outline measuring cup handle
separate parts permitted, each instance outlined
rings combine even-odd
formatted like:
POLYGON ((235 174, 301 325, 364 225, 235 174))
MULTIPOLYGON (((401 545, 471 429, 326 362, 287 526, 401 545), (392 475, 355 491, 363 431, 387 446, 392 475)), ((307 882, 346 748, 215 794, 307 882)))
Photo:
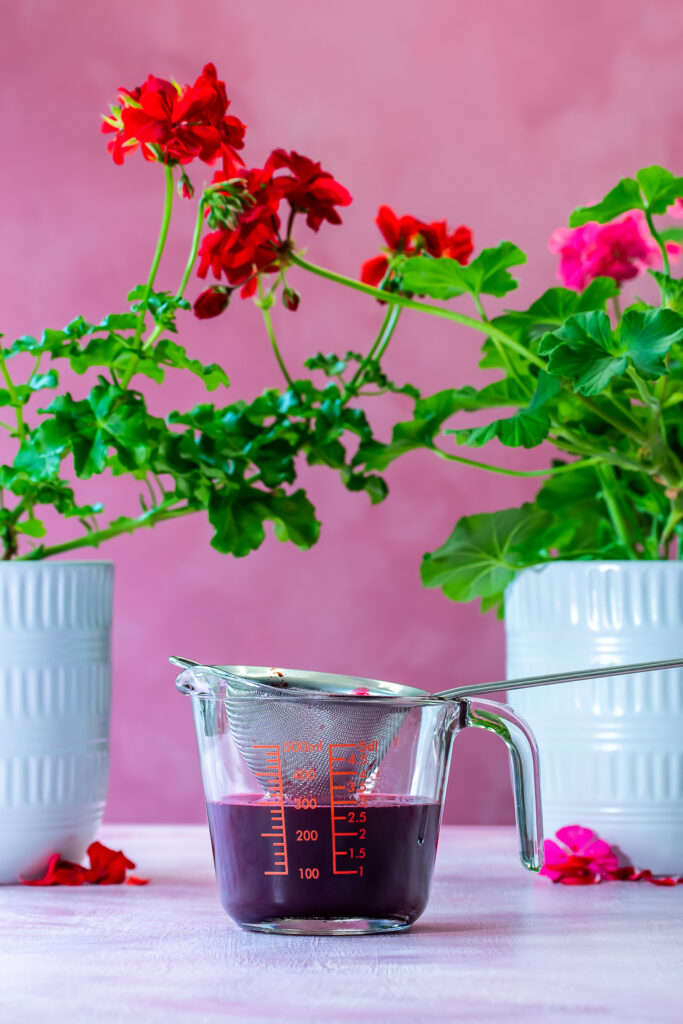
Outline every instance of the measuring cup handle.
POLYGON ((479 727, 495 733, 503 739, 509 749, 517 825, 520 843, 520 858, 524 866, 531 871, 539 871, 543 863, 543 844, 539 757, 535 738, 528 724, 507 705, 485 700, 464 699, 464 726, 479 727))

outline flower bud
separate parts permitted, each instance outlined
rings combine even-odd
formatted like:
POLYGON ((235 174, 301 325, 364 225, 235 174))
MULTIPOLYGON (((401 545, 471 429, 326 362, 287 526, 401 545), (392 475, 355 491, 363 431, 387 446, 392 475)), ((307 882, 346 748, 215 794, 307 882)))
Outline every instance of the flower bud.
POLYGON ((207 319, 215 317, 223 313, 229 303, 231 294, 233 289, 223 286, 217 285, 209 288, 202 292, 194 302, 193 309, 195 316, 200 319, 207 319))
POLYGON ((300 294, 295 290, 285 285, 282 292, 282 301, 284 306, 291 311, 296 311, 300 302, 300 294))

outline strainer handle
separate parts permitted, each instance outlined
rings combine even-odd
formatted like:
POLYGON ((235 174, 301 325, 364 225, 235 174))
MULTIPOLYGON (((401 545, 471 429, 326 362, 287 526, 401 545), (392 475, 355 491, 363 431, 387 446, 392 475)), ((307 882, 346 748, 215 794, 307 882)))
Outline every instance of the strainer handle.
POLYGON ((465 699, 462 725, 481 728, 495 733, 503 739, 509 749, 517 826, 520 844, 520 859, 526 868, 537 873, 543 865, 543 843, 539 756, 535 738, 528 724, 508 705, 477 699, 465 699))

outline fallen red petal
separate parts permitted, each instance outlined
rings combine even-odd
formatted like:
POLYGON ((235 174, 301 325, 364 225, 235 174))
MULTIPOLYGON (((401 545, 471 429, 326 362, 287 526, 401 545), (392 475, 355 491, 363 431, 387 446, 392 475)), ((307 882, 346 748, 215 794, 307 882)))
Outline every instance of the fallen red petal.
POLYGON ((31 880, 21 879, 22 884, 33 886, 46 886, 57 885, 78 886, 84 884, 86 877, 85 869, 81 865, 59 859, 61 854, 56 853, 50 858, 44 875, 40 879, 31 880))
POLYGON ((104 885, 128 883, 134 885, 146 885, 148 880, 131 876, 126 880, 126 874, 129 869, 135 868, 135 863, 130 860, 120 851, 111 850, 99 842, 94 842, 88 849, 90 867, 62 860, 59 853, 53 854, 50 858, 43 876, 34 880, 20 879, 23 885, 44 886, 56 885, 79 886, 87 883, 104 885))
POLYGON ((88 847, 88 855, 90 859, 90 869, 86 869, 86 879, 93 884, 120 884, 124 882, 127 869, 135 868, 135 863, 126 858, 122 851, 115 851, 108 848, 99 842, 95 842, 88 847))

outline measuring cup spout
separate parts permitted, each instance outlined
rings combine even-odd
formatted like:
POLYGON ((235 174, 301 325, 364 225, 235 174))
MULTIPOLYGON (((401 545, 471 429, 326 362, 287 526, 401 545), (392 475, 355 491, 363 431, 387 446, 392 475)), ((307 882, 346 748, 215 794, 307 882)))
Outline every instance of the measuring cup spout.
POLYGON ((184 670, 176 677, 176 687, 180 693, 192 696, 215 697, 244 692, 248 682, 217 666, 204 665, 178 656, 171 656, 168 661, 172 664, 184 670))

